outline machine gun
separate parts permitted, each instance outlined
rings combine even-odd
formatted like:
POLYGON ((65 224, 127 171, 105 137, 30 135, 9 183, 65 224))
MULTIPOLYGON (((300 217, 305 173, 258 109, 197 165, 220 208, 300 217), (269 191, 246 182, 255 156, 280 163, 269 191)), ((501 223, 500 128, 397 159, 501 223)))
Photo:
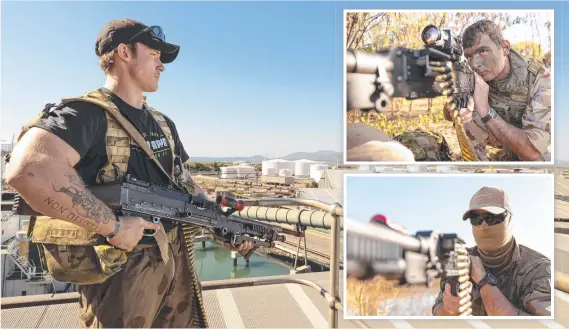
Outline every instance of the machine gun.
POLYGON ((346 257, 347 273, 360 279, 366 279, 378 274, 390 279, 399 279, 401 284, 424 284, 429 287, 433 285, 435 278, 440 278, 450 284, 452 295, 461 297, 461 315, 470 315, 472 311, 470 307, 470 263, 467 250, 464 246, 465 242, 455 234, 442 234, 431 231, 418 231, 415 236, 409 236, 386 227, 372 224, 349 220, 345 220, 346 234, 346 257))
POLYGON ((455 35, 448 29, 440 29, 433 25, 428 25, 422 30, 421 38, 425 46, 425 49, 411 49, 403 47, 395 47, 372 53, 362 51, 348 50, 345 55, 346 69, 346 100, 348 109, 355 108, 365 110, 374 110, 380 113, 387 111, 391 97, 402 97, 409 100, 442 96, 448 96, 446 106, 450 107, 453 112, 453 121, 458 138, 463 160, 468 161, 475 161, 486 158, 470 142, 458 113, 460 109, 467 107, 468 97, 473 93, 475 82, 474 75, 463 55, 463 50, 460 37, 455 35))
MULTIPOLYGON (((203 196, 190 195, 180 191, 138 180, 127 174, 122 182, 89 186, 88 190, 96 197, 102 201, 114 211, 121 215, 141 217, 153 223, 159 223, 163 219, 195 225, 211 230, 215 235, 234 245, 241 244, 246 241, 251 241, 254 246, 274 247, 275 241, 285 242, 285 237, 279 233, 290 232, 282 228, 257 221, 232 215, 235 211, 240 211, 245 207, 243 202, 219 195, 214 203, 203 196), (223 210, 224 206, 228 210, 223 210)), ((16 193, 11 209, 13 214, 35 216, 42 215, 31 208, 21 196, 16 193)), ((145 230, 144 236, 152 236, 157 232, 150 230, 145 230)), ((9 210, 10 203, 2 202, 2 210, 9 210)))

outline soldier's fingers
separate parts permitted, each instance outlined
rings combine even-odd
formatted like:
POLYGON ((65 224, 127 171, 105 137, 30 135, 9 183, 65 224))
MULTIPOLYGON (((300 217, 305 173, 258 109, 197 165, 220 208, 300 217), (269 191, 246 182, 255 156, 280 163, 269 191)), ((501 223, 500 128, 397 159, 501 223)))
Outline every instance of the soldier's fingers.
POLYGON ((468 109, 461 109, 459 112, 459 114, 461 118, 463 123, 467 123, 471 121, 472 121, 472 112, 468 109))
POLYGON ((142 224, 143 228, 148 229, 154 230, 158 230, 160 229, 160 225, 144 220, 143 219, 142 224))
POLYGON ((235 247, 229 243, 228 242, 224 242, 224 246, 231 251, 237 251, 235 247))
POLYGON ((459 110, 459 115, 461 116, 465 116, 471 114, 471 111, 470 110, 466 108, 463 108, 459 110))
POLYGON ((474 109, 474 100, 472 96, 469 96, 467 103, 467 108, 471 110, 472 112, 474 109))

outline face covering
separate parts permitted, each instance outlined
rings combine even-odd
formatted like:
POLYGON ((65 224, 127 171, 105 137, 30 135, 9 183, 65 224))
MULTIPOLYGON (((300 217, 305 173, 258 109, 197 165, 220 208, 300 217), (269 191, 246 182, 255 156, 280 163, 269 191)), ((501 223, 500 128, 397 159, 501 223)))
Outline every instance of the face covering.
POLYGON ((491 226, 485 224, 478 226, 472 226, 473 235, 479 250, 481 259, 486 266, 493 267, 502 266, 508 262, 515 246, 515 242, 512 235, 511 228, 511 215, 509 215, 507 219, 502 223, 491 226))

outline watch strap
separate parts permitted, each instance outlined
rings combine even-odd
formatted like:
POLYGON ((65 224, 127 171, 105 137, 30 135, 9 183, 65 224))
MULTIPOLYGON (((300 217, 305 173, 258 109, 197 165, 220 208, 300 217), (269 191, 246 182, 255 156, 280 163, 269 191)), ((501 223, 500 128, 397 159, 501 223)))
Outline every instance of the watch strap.
POLYGON ((482 118, 481 119, 484 124, 488 122, 490 120, 496 117, 497 115, 496 111, 491 107, 489 107, 487 114, 482 118))
POLYGON ((483 286, 484 287, 487 283, 488 285, 487 274, 482 280, 476 283, 477 286, 479 290, 481 290, 483 286))
POLYGON ((479 290, 484 286, 487 284, 489 284, 493 286, 495 286, 497 282, 496 283, 496 279, 492 276, 492 278, 489 277, 493 274, 487 273, 486 273, 485 277, 477 283, 476 284, 479 290))

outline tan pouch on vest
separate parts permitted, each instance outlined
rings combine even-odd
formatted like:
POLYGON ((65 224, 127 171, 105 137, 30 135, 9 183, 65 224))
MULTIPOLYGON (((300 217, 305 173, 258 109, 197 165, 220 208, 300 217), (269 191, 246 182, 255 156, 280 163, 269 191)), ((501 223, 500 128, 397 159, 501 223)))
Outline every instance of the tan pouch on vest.
POLYGON ((127 260, 126 252, 110 245, 102 244, 100 240, 101 236, 82 227, 65 221, 43 216, 39 216, 35 221, 32 237, 32 242, 37 244, 40 257, 44 270, 50 274, 56 281, 85 285, 101 283, 121 270, 122 266, 127 260))

